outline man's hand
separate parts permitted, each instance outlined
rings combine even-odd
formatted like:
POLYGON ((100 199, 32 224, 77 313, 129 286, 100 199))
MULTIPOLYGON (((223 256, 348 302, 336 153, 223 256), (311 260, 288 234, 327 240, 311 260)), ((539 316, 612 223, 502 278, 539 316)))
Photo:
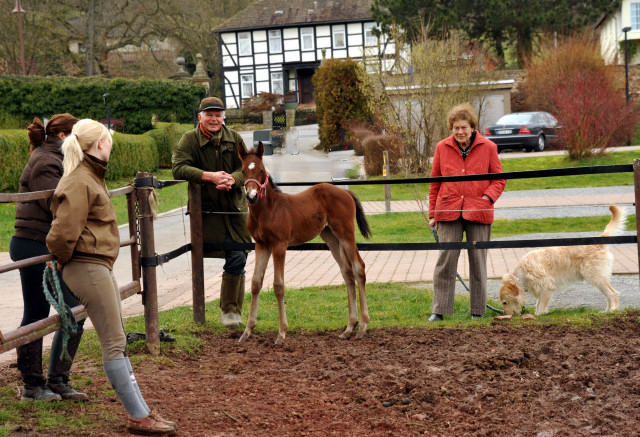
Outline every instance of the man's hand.
POLYGON ((209 172, 205 171, 202 175, 202 182, 210 182, 215 184, 217 189, 224 191, 228 191, 235 185, 235 181, 231 175, 223 171, 215 172, 209 172))

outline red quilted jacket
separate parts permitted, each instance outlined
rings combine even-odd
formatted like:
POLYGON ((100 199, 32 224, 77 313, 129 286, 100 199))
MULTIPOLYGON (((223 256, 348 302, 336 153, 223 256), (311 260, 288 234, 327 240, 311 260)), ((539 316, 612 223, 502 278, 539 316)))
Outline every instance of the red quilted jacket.
MULTIPOLYGON (((494 203, 502 193, 506 184, 506 180, 447 182, 434 182, 429 185, 429 218, 434 218, 438 221, 453 221, 459 218, 461 214, 464 219, 490 225, 494 219, 494 203), (485 194, 493 201, 481 198, 485 194)), ((502 168, 498 155, 497 146, 477 132, 466 159, 463 161, 462 155, 453 135, 441 141, 437 144, 433 160, 431 177, 474 174, 501 173, 502 168)))

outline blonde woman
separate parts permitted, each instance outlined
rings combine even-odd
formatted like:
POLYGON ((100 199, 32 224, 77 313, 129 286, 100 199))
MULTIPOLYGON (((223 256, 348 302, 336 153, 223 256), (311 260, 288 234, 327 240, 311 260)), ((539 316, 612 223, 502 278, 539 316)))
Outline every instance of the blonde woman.
MULTIPOLYGON (((50 354, 48 376, 44 378, 42 357, 43 339, 41 338, 17 348, 17 365, 24 385, 21 399, 25 401, 34 400, 50 401, 55 400, 88 400, 86 393, 77 392, 69 383, 70 370, 83 333, 83 321, 78 322, 78 331, 70 336, 66 346, 70 360, 61 360, 60 355, 64 345, 62 331, 57 331, 53 339, 50 354)), ((27 127, 30 145, 29 158, 20 178, 20 193, 55 189, 63 173, 61 144, 70 133, 78 119, 69 113, 54 114, 45 126, 38 117, 27 127)), ((50 198, 16 203, 15 231, 10 243, 9 253, 14 262, 38 256, 49 254, 45 240, 52 223, 52 215, 50 209, 50 198)), ((23 316, 20 327, 36 322, 49 316, 50 307, 43 290, 42 279, 45 268, 45 262, 19 269, 23 296, 23 316)), ((77 298, 70 293, 65 284, 61 283, 64 300, 71 308, 79 304, 77 298)))
POLYGON ((56 257, 58 270, 62 270, 62 277, 69 288, 85 307, 99 338, 102 351, 103 366, 108 379, 129 415, 127 428, 132 431, 154 434, 173 435, 177 424, 163 419, 149 409, 143 398, 133 375, 131 364, 126 354, 126 337, 122 321, 120 295, 112 269, 119 251, 119 233, 115 213, 104 178, 112 148, 112 139, 108 130, 95 120, 85 119, 75 124, 70 134, 62 144, 64 173, 55 191, 51 205, 53 220, 46 242, 50 252, 56 257))

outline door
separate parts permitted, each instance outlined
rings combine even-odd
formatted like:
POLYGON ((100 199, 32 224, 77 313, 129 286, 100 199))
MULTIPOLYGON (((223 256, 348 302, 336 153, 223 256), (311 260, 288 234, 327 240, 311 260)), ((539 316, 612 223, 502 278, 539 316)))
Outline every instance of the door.
POLYGON ((313 103, 313 90, 312 77, 314 73, 314 69, 301 69, 297 71, 299 83, 300 100, 300 104, 313 103))

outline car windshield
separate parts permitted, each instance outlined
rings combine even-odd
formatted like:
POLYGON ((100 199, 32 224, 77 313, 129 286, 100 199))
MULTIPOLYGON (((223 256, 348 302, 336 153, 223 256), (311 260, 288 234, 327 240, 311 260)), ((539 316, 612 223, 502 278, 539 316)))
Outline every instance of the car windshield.
POLYGON ((532 122, 534 115, 533 113, 511 113, 513 114, 508 114, 501 117, 495 124, 524 124, 532 122))

